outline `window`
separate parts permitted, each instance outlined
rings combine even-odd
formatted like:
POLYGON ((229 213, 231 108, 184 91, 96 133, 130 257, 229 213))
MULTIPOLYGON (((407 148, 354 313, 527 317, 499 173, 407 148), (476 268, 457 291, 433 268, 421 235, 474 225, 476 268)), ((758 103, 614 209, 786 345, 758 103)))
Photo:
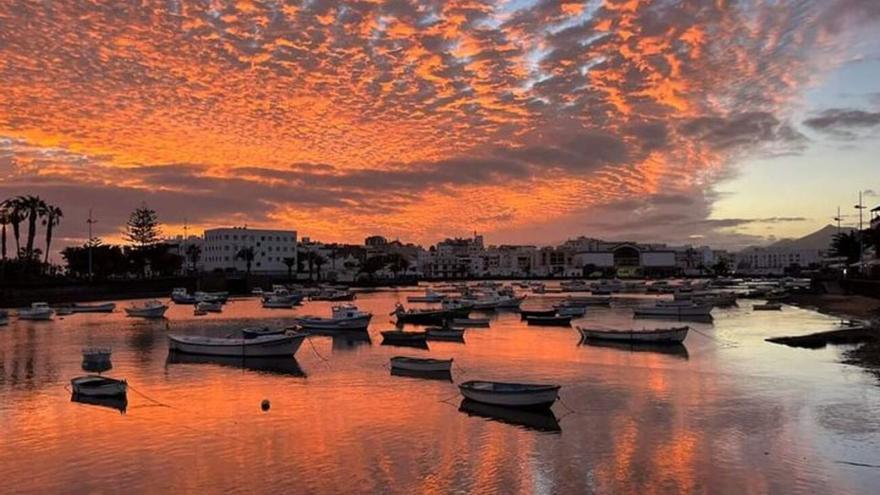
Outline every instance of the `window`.
POLYGON ((261 241, 265 241, 265 236, 261 236, 260 239, 261 241))

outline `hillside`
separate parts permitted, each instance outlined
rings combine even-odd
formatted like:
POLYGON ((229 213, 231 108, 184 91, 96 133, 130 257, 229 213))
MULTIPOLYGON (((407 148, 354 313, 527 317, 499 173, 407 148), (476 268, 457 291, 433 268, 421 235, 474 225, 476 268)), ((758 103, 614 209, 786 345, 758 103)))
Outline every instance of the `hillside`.
MULTIPOLYGON (((801 249, 820 249, 825 250, 829 249, 834 235, 837 233, 837 227, 829 224, 817 231, 797 239, 784 239, 770 245, 770 247, 779 247, 801 249)), ((846 232, 851 229, 841 229, 841 232, 846 232)))

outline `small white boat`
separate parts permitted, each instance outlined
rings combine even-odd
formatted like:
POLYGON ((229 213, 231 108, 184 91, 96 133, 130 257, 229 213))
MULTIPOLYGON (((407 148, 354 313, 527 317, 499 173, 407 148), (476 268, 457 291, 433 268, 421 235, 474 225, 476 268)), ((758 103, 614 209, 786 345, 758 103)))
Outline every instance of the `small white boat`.
POLYGON ((116 307, 116 303, 108 302, 109 303, 91 304, 74 303, 71 307, 72 313, 109 313, 114 311, 116 307))
POLYGON ((307 330, 363 330, 367 328, 372 318, 372 313, 361 311, 354 304, 344 304, 331 307, 331 318, 312 316, 305 316, 296 320, 296 324, 307 330))
POLYGON ((272 309, 292 309, 294 305, 294 301, 290 297, 273 295, 264 299, 262 303, 263 308, 272 309))
POLYGON ((125 380, 119 380, 96 375, 85 375, 87 376, 76 377, 71 380, 71 385, 73 393, 81 396, 98 397, 114 397, 126 395, 127 389, 127 384, 125 380))
POLYGON ((31 304, 31 306, 27 308, 20 308, 17 313, 20 320, 31 320, 42 321, 51 320, 55 312, 46 302, 36 302, 31 304))
POLYGON ((162 318, 169 307, 160 301, 156 300, 149 300, 141 303, 134 303, 124 309, 128 316, 152 319, 162 318))
POLYGON ((81 367, 83 370, 95 373, 100 373, 112 369, 111 350, 109 347, 91 347, 91 348, 82 348, 82 360, 81 367))
POLYGON ((390 364, 392 369, 399 369, 408 371, 431 372, 450 372, 453 361, 453 359, 445 359, 419 358, 400 356, 390 358, 390 364))
POLYGON ((438 303, 443 301, 447 297, 442 294, 435 292, 429 288, 427 288, 423 296, 411 296, 407 297, 407 302, 413 303, 417 302, 432 303, 438 303))
POLYGON ((220 302, 213 302, 203 301, 196 304, 196 310, 207 312, 215 312, 217 313, 222 312, 223 306, 220 302))
POLYGON ((173 288, 171 295, 171 299, 174 303, 179 304, 194 304, 199 301, 197 301, 194 295, 189 294, 186 288, 173 288))
POLYGON ((657 316, 662 317, 710 317, 713 306, 709 304, 700 305, 691 303, 690 305, 656 305, 652 307, 640 307, 634 308, 634 315, 637 317, 653 317, 657 316))
POLYGON ((460 328, 438 327, 428 327, 425 332, 427 340, 440 341, 450 341, 463 342, 465 329, 460 328))
POLYGON ((260 287, 256 287, 252 289, 251 294, 255 296, 263 296, 264 292, 262 288, 260 287))
POLYGON ((250 338, 231 338, 196 336, 168 335, 169 350, 193 354, 220 356, 255 357, 282 356, 293 356, 300 347, 307 334, 303 333, 291 333, 278 335, 267 335, 250 338))
POLYGON ((460 391, 465 398, 483 403, 510 407, 549 408, 557 399, 560 386, 549 384, 533 384, 480 381, 468 381, 459 385, 460 391))
POLYGON ((764 304, 757 304, 753 305, 753 310, 758 311, 777 311, 782 309, 782 304, 774 302, 769 302, 764 304))
POLYGON ((684 341, 689 331, 689 327, 686 326, 682 327, 678 327, 648 330, 628 330, 606 329, 594 329, 579 327, 577 329, 583 340, 600 340, 633 343, 663 343, 676 344, 684 341))

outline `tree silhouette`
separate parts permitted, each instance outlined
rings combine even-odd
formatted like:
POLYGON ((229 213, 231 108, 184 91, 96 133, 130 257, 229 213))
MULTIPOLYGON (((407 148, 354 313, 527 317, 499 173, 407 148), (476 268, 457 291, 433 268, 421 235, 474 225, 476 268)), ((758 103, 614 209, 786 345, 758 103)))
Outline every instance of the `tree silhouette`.
POLYGON ((858 261, 861 257, 862 246, 860 244, 860 237, 858 232, 854 231, 848 233, 846 232, 835 234, 832 240, 831 251, 833 256, 846 258, 848 264, 858 261))
POLYGON ((195 244, 189 244, 186 249, 186 255, 188 259, 192 265, 192 269, 196 270, 198 262, 201 256, 202 249, 199 245, 195 244))
POLYGON ((45 217, 42 224, 46 227, 46 246, 44 263, 48 263, 49 252, 52 240, 53 231, 60 223, 63 216, 63 212, 59 207, 51 205, 46 205, 45 210, 45 217))
POLYGON ((246 247, 241 249, 236 253, 235 258, 244 260, 246 265, 246 273, 248 276, 250 275, 252 263, 255 257, 254 251, 252 247, 246 247))
POLYGON ((292 279, 292 274, 293 268, 296 264, 296 258, 292 257, 287 257, 283 258, 283 263, 287 266, 288 272, 288 279, 292 279))

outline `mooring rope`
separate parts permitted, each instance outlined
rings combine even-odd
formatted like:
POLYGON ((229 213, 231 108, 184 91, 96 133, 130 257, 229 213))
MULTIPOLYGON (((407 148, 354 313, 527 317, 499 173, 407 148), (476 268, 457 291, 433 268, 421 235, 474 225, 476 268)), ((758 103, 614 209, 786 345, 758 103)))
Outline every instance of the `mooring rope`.
POLYGON ((140 391, 129 383, 127 386, 127 388, 133 391, 137 394, 151 402, 157 406, 162 407, 166 407, 176 409, 175 407, 169 404, 156 400, 151 397, 140 391))
POLYGON ((314 353, 322 360, 329 365, 329 359, 326 358, 318 352, 318 351, 311 340, 311 336, 307 337, 306 338, 306 339, 309 343, 314 353))

